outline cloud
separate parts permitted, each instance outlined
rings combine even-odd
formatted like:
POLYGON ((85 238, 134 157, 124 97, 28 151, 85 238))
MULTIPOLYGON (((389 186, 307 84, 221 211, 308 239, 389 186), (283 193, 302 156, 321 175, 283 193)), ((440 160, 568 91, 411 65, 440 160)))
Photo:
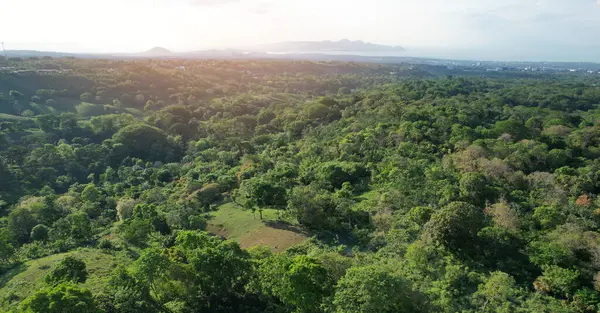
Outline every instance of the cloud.
POLYGON ((250 12, 257 15, 263 15, 268 13, 274 9, 274 7, 273 3, 266 2, 262 2, 249 9, 250 12))
POLYGON ((201 6, 216 6, 237 2, 241 0, 189 0, 190 5, 201 6))

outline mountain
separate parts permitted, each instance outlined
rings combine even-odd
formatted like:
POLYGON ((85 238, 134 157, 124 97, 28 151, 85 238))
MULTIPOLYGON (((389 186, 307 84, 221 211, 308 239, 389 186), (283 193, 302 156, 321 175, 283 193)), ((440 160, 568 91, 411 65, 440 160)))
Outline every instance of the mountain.
POLYGON ((143 55, 156 56, 163 56, 172 54, 174 53, 165 48, 161 47, 155 47, 142 53, 143 55))
POLYGON ((334 51, 355 52, 401 52, 406 50, 403 47, 397 46, 380 45, 361 41, 353 41, 346 39, 338 41, 301 41, 285 42, 270 44, 259 46, 259 51, 278 52, 330 52, 334 51))

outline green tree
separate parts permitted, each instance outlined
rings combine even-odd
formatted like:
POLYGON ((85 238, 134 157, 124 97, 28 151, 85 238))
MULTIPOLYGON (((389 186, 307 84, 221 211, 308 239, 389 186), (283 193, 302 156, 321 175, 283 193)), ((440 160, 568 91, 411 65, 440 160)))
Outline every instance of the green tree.
POLYGON ((412 290, 411 283, 406 279, 395 273, 393 269, 384 266, 373 265, 369 266, 350 268, 345 275, 338 281, 333 302, 335 308, 335 312, 344 313, 354 313, 417 312, 424 312, 418 293, 412 290))
POLYGON ((316 259, 302 255, 292 258, 284 254, 274 255, 264 261, 258 270, 259 279, 262 290, 278 298, 285 304, 294 308, 299 312, 318 312, 324 298, 330 295, 332 288, 327 271, 316 259))
POLYGON ((547 293, 551 293, 563 296, 567 296, 572 295, 579 285, 579 279, 580 273, 576 270, 572 270, 553 265, 543 266, 543 275, 537 278, 534 284, 536 290, 547 293))
POLYGON ((100 193, 98 189, 92 184, 88 184, 84 189, 81 194, 84 201, 92 202, 96 202, 100 200, 100 193))
POLYGON ((120 225, 118 233, 127 242, 137 246, 145 246, 147 243, 147 239, 153 229, 152 225, 150 221, 138 218, 128 220, 124 221, 124 223, 120 225))
POLYGON ((236 307, 242 304, 246 292, 245 288, 250 278, 252 264, 248 252, 240 248, 239 244, 231 241, 222 241, 218 238, 209 236, 205 233, 190 231, 182 231, 177 235, 176 244, 177 249, 188 261, 191 267, 193 280, 198 284, 190 292, 194 295, 193 297, 199 308, 197 311, 208 310, 215 310, 224 312, 237 311, 236 307))
POLYGON ((79 242, 84 242, 89 240, 93 237, 93 232, 91 222, 87 214, 83 212, 79 212, 71 214, 66 217, 70 227, 70 236, 74 239, 79 242))
POLYGON ((477 292, 474 293, 472 300, 474 306, 480 309, 481 312, 509 313, 514 312, 520 303, 522 292, 517 286, 514 278, 507 274, 502 272, 493 272, 486 280, 485 282, 479 285, 477 292))
POLYGON ((154 295, 160 298, 160 293, 157 287, 159 280, 164 277, 169 270, 170 264, 169 258, 159 250, 155 249, 146 249, 141 255, 132 265, 132 274, 138 282, 147 285, 154 295))
POLYGON ((87 279, 88 271, 87 273, 86 265, 83 261, 71 256, 67 256, 56 265, 44 278, 45 282, 51 285, 56 285, 60 284, 64 282, 81 283, 85 282, 87 279))
POLYGON ((89 101, 93 100, 93 96, 90 92, 86 92, 80 95, 80 100, 86 102, 91 102, 89 101))
POLYGON ((4 229, 0 229, 0 266, 9 265, 15 253, 15 249, 12 243, 10 242, 8 232, 4 229))
POLYGON ((36 292, 31 296, 24 300, 20 306, 18 312, 27 313, 103 313, 97 306, 90 291, 86 289, 78 287, 70 283, 62 283, 55 286, 47 287, 36 292))
POLYGON ((282 208, 287 204, 286 199, 286 190, 282 187, 277 185, 272 182, 259 178, 253 178, 243 182, 241 188, 248 199, 260 207, 271 207, 282 208))
POLYGON ((476 240, 478 231, 484 226, 485 218, 482 210, 470 204, 462 202, 452 202, 434 213, 429 221, 425 224, 422 236, 426 239, 441 244, 450 249, 457 252, 473 250, 477 244, 476 240))
POLYGON ((37 219, 35 217, 28 209, 24 208, 18 208, 10 212, 8 218, 9 228, 16 241, 21 244, 27 242, 29 239, 31 231, 38 223, 37 219))
POLYGON ((45 241, 48 239, 49 229, 48 227, 42 224, 39 224, 34 227, 31 232, 30 237, 32 240, 37 241, 45 241))
POLYGON ((113 140, 117 143, 122 144, 126 149, 126 154, 122 157, 129 156, 143 159, 158 160, 164 160, 169 153, 173 153, 167 138, 167 134, 163 131, 157 128, 143 124, 133 124, 120 129, 118 132, 113 135, 113 140))

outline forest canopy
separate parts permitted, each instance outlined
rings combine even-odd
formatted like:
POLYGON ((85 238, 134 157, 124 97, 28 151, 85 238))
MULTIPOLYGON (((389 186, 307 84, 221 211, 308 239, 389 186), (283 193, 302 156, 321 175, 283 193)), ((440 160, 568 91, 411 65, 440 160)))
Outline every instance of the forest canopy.
POLYGON ((600 92, 599 76, 573 73, 453 72, 446 67, 295 61, 143 60, 43 59, 9 61, 21 71, 0 73, 0 312, 184 313, 207 312, 561 312, 594 313, 600 310, 600 92))

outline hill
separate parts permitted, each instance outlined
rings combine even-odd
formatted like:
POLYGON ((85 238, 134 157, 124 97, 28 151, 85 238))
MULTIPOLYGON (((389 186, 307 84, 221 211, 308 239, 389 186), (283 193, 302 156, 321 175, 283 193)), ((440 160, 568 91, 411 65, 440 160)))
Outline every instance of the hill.
POLYGON ((284 42, 264 45, 259 47, 259 50, 271 52, 321 52, 334 51, 357 52, 402 52, 406 50, 403 47, 397 46, 380 45, 361 41, 353 41, 346 39, 336 41, 300 41, 284 42))
POLYGON ((142 54, 147 55, 153 55, 160 56, 169 55, 173 53, 169 50, 165 48, 161 47, 155 47, 153 48, 142 53, 142 54))

